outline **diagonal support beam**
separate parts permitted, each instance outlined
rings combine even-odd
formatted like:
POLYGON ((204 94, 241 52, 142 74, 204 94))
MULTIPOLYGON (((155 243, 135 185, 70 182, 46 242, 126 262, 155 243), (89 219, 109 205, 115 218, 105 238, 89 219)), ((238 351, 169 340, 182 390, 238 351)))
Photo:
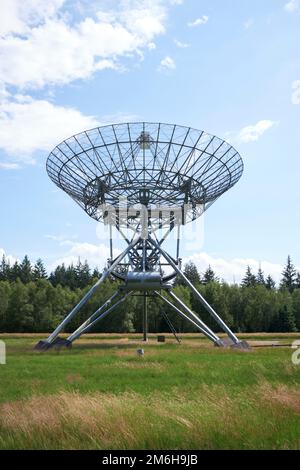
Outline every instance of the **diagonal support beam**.
POLYGON ((184 313, 177 307, 165 297, 162 295, 157 291, 155 291, 155 292, 159 298, 160 298, 167 304, 171 307, 184 319, 190 322, 191 323, 209 339, 215 343, 215 344, 219 344, 220 342, 219 338, 214 336, 216 336, 217 335, 211 334, 197 322, 195 321, 186 314, 184 313))
POLYGON ((162 249, 160 245, 154 241, 150 236, 149 238, 149 242, 158 249, 166 260, 182 278, 185 282, 187 286, 191 289, 200 301, 201 303, 206 309, 222 329, 227 333, 230 338, 234 343, 238 344, 240 342, 236 336, 219 316, 215 311, 198 291, 189 280, 185 275, 178 267, 170 255, 162 249))
POLYGON ((165 312, 162 312, 162 315, 164 319, 168 325, 176 340, 180 345, 181 341, 180 339, 177 335, 177 333, 173 325, 165 312))
POLYGON ((73 309, 67 316, 46 340, 47 343, 52 343, 58 335, 77 313, 86 303, 91 297, 98 288, 116 267, 133 247, 137 244, 140 239, 140 235, 130 243, 126 249, 122 252, 102 275, 100 278, 73 309))
POLYGON ((74 336, 90 324, 93 320, 97 318, 102 311, 106 308, 108 308, 114 299, 120 294, 120 290, 117 290, 113 295, 98 308, 95 312, 74 331, 67 339, 68 341, 72 341, 76 338, 74 336))
MULTIPOLYGON (((120 300, 116 302, 108 309, 97 317, 91 322, 83 328, 79 327, 73 334, 68 337, 68 341, 72 342, 73 341, 77 339, 83 334, 87 332, 101 320, 103 319, 117 307, 123 302, 127 299, 128 296, 132 294, 132 290, 131 292, 126 293, 120 300)), ((94 315, 101 310, 101 306, 94 314, 94 315)))
POLYGON ((185 303, 170 290, 171 291, 168 291, 169 294, 175 302, 176 302, 186 311, 188 316, 201 326, 201 328, 207 332, 216 342, 220 342, 220 338, 199 318, 185 303))

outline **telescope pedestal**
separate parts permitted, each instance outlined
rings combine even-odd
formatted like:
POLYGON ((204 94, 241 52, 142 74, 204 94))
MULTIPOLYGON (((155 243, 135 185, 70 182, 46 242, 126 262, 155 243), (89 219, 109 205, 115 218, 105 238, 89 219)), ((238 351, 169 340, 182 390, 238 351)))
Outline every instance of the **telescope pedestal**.
MULTIPOLYGON (((114 310, 131 295, 137 292, 143 292, 143 342, 148 340, 148 313, 147 296, 149 291, 154 296, 162 300, 184 319, 188 321, 209 339, 218 347, 229 347, 248 351, 250 345, 245 341, 240 341, 212 307, 208 303, 185 275, 179 266, 181 261, 173 259, 161 246, 164 239, 160 242, 155 241, 149 232, 148 239, 143 241, 140 234, 130 242, 126 239, 128 246, 115 260, 111 260, 100 278, 46 340, 39 341, 35 348, 44 351, 54 347, 71 347, 73 342, 96 325, 100 321, 114 310), (125 283, 107 300, 75 331, 66 338, 59 338, 59 334, 91 297, 98 288, 109 275, 121 278, 125 283), (173 291, 169 280, 173 279, 179 275, 187 287, 191 290, 218 325, 227 335, 227 339, 222 339, 205 324, 173 291), (147 271, 151 265, 154 256, 162 266, 161 257, 165 260, 164 264, 175 269, 171 275, 163 276, 162 271, 147 271), (127 255, 129 259, 128 269, 132 269, 132 260, 135 259, 135 270, 123 275, 118 272, 118 266, 127 255)), ((177 341, 179 341, 175 331, 171 323, 170 327, 177 341)))

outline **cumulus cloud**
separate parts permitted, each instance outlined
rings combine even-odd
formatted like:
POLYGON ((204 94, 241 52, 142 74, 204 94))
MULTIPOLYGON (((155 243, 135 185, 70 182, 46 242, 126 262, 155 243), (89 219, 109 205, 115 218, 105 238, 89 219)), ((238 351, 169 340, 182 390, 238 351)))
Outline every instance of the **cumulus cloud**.
POLYGON ((257 141, 266 132, 273 127, 279 124, 279 122, 268 120, 259 120, 256 124, 247 126, 243 128, 237 132, 226 132, 225 137, 227 141, 233 144, 238 143, 248 143, 257 141))
POLYGON ((284 7, 287 12, 292 13, 298 10, 300 6, 300 4, 299 0, 289 0, 285 5, 285 7, 284 7))
POLYGON ((2 0, 0 22, 0 147, 6 154, 5 161, 1 160, 1 169, 17 169, 19 162, 33 163, 32 154, 37 150, 48 151, 61 140, 72 134, 105 122, 105 118, 101 123, 94 116, 85 116, 74 108, 57 106, 45 99, 37 99, 27 95, 30 89, 42 88, 46 86, 65 85, 75 80, 89 78, 97 71, 105 69, 115 69, 124 70, 122 59, 128 60, 137 57, 139 61, 143 56, 143 49, 155 49, 154 38, 165 32, 165 22, 168 9, 173 2, 160 0, 121 0, 117 3, 95 1, 83 3, 83 8, 74 0, 2 0), (20 94, 12 95, 12 90, 16 91, 20 94), (77 14, 72 15, 77 5, 77 14))
POLYGON ((5 260, 6 259, 7 263, 8 261, 11 265, 13 264, 17 261, 20 261, 17 258, 11 255, 8 255, 3 248, 0 248, 0 262, 4 256, 5 260))
POLYGON ((292 96, 291 98, 292 104, 297 105, 299 105, 300 103, 300 80, 295 80, 292 84, 292 96))
POLYGON ((182 48, 188 48, 190 45, 187 43, 182 42, 176 39, 174 39, 174 42, 177 47, 182 48))
POLYGON ((101 116, 101 125, 110 124, 114 123, 115 124, 123 122, 135 122, 139 120, 140 116, 136 114, 123 112, 117 112, 117 113, 101 116))
POLYGON ((14 98, 5 100, 0 103, 0 149, 4 150, 9 157, 10 155, 10 161, 2 162, 2 168, 12 169, 16 169, 19 162, 32 163, 32 155, 36 150, 48 151, 65 138, 86 129, 96 126, 98 122, 93 116, 85 116, 77 110, 69 107, 57 106, 46 100, 37 100, 27 96, 18 95, 14 98))
MULTIPOLYGON (((101 269, 104 267, 110 255, 109 248, 108 244, 103 244, 95 245, 90 243, 84 242, 76 242, 68 240, 61 242, 61 244, 69 247, 65 254, 57 259, 55 261, 50 268, 51 271, 58 265, 64 264, 68 266, 69 265, 78 263, 79 258, 83 263, 86 259, 91 267, 91 268, 98 267, 101 269)), ((118 256, 121 252, 116 249, 114 251, 114 255, 118 256)))
POLYGON ((238 137, 238 138, 241 142, 245 142, 245 143, 257 141, 266 131, 270 129, 277 124, 276 122, 269 120, 262 120, 255 123, 257 124, 247 126, 240 131, 238 137))
POLYGON ((255 274, 256 274, 260 266, 266 276, 270 274, 278 284, 281 278, 281 274, 284 266, 266 261, 260 262, 254 259, 243 258, 237 258, 229 260, 226 260, 222 258, 216 258, 206 253, 196 253, 191 256, 184 259, 184 262, 193 261, 201 273, 205 272, 209 264, 219 277, 227 282, 231 283, 235 282, 240 283, 245 274, 247 266, 250 266, 255 274))
POLYGON ((148 48, 151 52, 151 50, 155 50, 156 48, 156 44, 154 42, 150 42, 148 45, 148 48))
POLYGON ((76 239, 77 237, 78 236, 74 234, 70 237, 70 236, 66 237, 68 236, 62 234, 56 235, 54 235, 48 234, 44 237, 50 240, 58 242, 62 242, 69 241, 70 238, 72 239, 76 239))
POLYGON ((9 170, 16 170, 20 168, 20 165, 16 163, 4 162, 0 162, 0 169, 9 170))
POLYGON ((49 18, 53 17, 64 4, 65 0, 1 0, 0 32, 0 36, 4 36, 10 33, 21 34, 25 34, 29 32, 31 27, 35 26, 49 18))
POLYGON ((8 6, 11 0, 4 0, 7 21, 2 20, 2 34, 0 38, 0 83, 27 88, 42 87, 48 84, 65 84, 77 79, 83 79, 89 77, 97 71, 105 69, 115 69, 120 68, 119 60, 123 57, 128 57, 134 54, 140 56, 142 49, 148 47, 156 36, 164 33, 167 10, 166 4, 158 0, 150 2, 146 0, 129 0, 120 2, 118 10, 99 11, 93 16, 83 18, 75 24, 70 21, 68 15, 58 14, 60 7, 64 4, 63 0, 53 0, 46 2, 39 0, 12 0, 13 9, 9 10, 8 6))
POLYGON ((188 27, 196 27, 200 25, 203 25, 207 23, 209 19, 209 17, 205 15, 202 16, 192 21, 187 23, 188 27))
POLYGON ((165 58, 161 60, 159 67, 159 70, 172 70, 176 68, 176 65, 174 61, 171 57, 167 56, 165 58))
POLYGON ((49 152, 60 142, 66 138, 87 129, 110 123, 127 122, 137 120, 138 116, 132 114, 121 112, 111 115, 103 116, 99 119, 93 116, 87 116, 83 114, 78 110, 70 107, 58 106, 46 100, 38 100, 26 95, 9 95, 0 102, 0 148, 5 154, 5 158, 0 161, 0 168, 4 170, 14 170, 21 168, 22 164, 31 164, 35 163, 35 153, 39 151, 45 152, 49 152))
MULTIPOLYGON (((256 274, 260 266, 266 276, 270 274, 278 284, 284 267, 280 264, 272 263, 268 261, 260 261, 250 258, 236 258, 228 260, 222 258, 218 258, 204 252, 195 252, 191 256, 183 258, 183 264, 190 261, 194 262, 201 273, 205 272, 209 264, 219 277, 229 283, 240 283, 245 275, 247 266, 251 267, 252 271, 256 274)), ((83 263, 86 259, 92 268, 96 266, 102 269, 105 265, 109 256, 109 246, 105 243, 93 244, 85 242, 79 242, 72 240, 67 240, 63 237, 59 237, 54 241, 58 241, 60 246, 67 246, 67 251, 53 262, 50 268, 51 271, 59 264, 71 265, 71 263, 76 264, 79 258, 83 263)), ((122 251, 115 249, 113 255, 118 256, 122 251)))
MULTIPOLYGON (((238 258, 230 259, 218 258, 201 251, 183 259, 183 264, 193 261, 201 273, 205 272, 209 264, 219 277, 229 283, 240 283, 245 275, 247 266, 250 266, 254 274, 256 274, 260 266, 266 276, 270 274, 278 284, 282 276, 283 265, 266 261, 259 261, 252 258, 238 258)), ((66 250, 64 254, 56 258, 54 262, 49 266, 49 271, 54 270, 57 265, 65 264, 66 266, 77 263, 79 259, 83 262, 87 260, 91 268, 97 267, 101 269, 105 266, 110 255, 108 245, 104 243, 94 244, 66 239, 65 236, 48 236, 46 237, 58 242, 60 246, 65 246, 66 250)), ((4 249, 0 247, 0 261, 3 255, 12 265, 15 261, 19 261, 15 256, 7 255, 4 249)), ((116 248, 113 255, 117 256, 122 252, 116 248)))

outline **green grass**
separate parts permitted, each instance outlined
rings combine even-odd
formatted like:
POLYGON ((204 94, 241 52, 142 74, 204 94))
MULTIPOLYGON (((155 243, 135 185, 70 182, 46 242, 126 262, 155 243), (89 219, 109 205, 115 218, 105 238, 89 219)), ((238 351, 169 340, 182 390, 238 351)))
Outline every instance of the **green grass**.
MULTIPOLYGON (((7 346, 7 365, 0 365, 0 448, 40 448, 161 449, 295 449, 300 448, 300 367, 291 363, 292 350, 288 347, 276 348, 271 347, 257 348, 248 353, 215 348, 198 335, 187 335, 179 346, 170 337, 165 344, 157 344, 154 339, 144 346, 146 356, 138 357, 135 350, 141 346, 136 335, 92 335, 74 344, 73 349, 41 353, 33 350, 38 336, 1 335, 7 346)), ((248 335, 251 340, 278 340, 285 344, 296 340, 296 335, 248 335)))

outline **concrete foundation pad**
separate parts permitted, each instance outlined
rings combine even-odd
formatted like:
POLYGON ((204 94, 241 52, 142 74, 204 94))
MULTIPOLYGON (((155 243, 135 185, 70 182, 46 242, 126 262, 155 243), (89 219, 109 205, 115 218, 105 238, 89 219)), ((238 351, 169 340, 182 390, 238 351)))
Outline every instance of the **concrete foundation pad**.
POLYGON ((50 343, 46 340, 42 340, 37 343, 34 349, 43 351, 47 351, 49 349, 56 348, 54 349, 59 349, 62 347, 71 348, 72 346, 72 342, 64 338, 57 337, 52 343, 50 343))

